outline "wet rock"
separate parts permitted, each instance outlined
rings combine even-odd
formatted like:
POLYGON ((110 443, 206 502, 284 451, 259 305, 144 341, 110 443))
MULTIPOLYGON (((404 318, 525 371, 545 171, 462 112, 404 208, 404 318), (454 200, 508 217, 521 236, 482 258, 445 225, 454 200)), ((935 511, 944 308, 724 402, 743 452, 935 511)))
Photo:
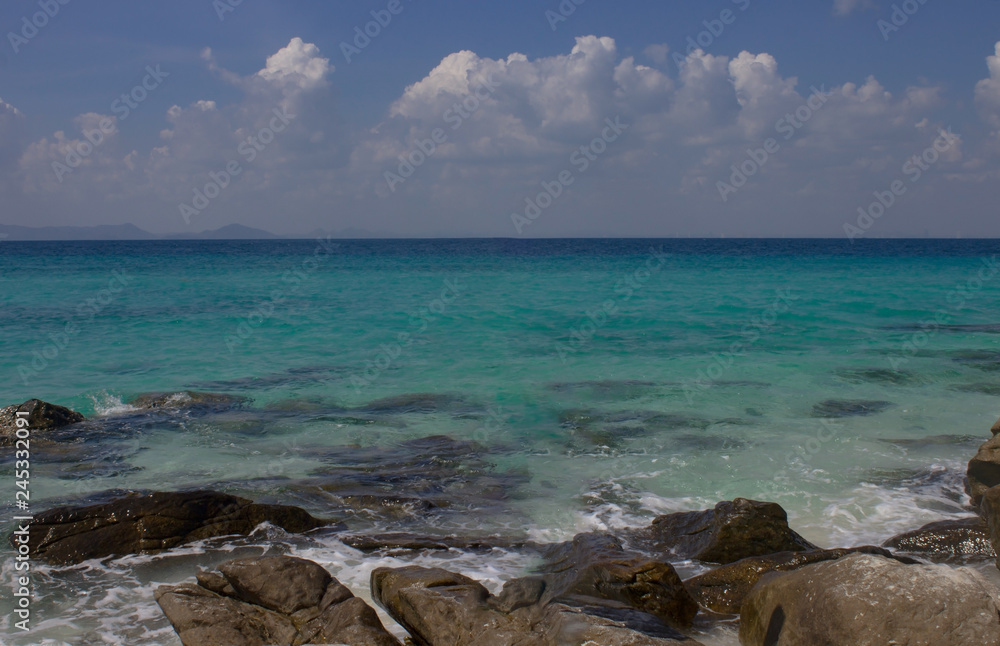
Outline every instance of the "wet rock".
POLYGON ((16 439, 18 412, 28 412, 27 417, 21 417, 27 420, 33 439, 37 438, 37 433, 57 429, 84 421, 85 417, 81 414, 73 410, 36 399, 32 399, 20 404, 0 408, 0 445, 11 445, 15 443, 16 439))
POLYGON ((554 546, 545 551, 546 563, 540 568, 545 584, 543 602, 559 601, 568 596, 580 596, 615 601, 656 617, 668 625, 683 629, 689 628, 698 608, 673 567, 664 561, 654 561, 624 550, 621 540, 609 534, 589 533, 577 535, 571 542, 554 546))
POLYGON ((36 515, 30 526, 30 544, 32 557, 57 565, 75 564, 90 559, 141 553, 153 553, 202 539, 235 534, 246 535, 263 522, 269 522, 290 532, 305 532, 326 524, 297 507, 256 504, 246 499, 211 491, 198 491, 183 493, 158 492, 146 495, 130 496, 107 503, 82 507, 61 507, 36 515))
POLYGON ((966 490, 972 499, 973 505, 978 505, 986 491, 992 487, 1000 485, 1000 434, 981 445, 977 453, 968 464, 966 490))
MULTIPOLYGON (((795 570, 806 565, 838 559, 851 554, 860 553, 876 554, 888 558, 893 558, 887 550, 871 546, 846 549, 822 550, 808 552, 785 552, 740 560, 687 580, 685 584, 696 601, 703 607, 715 612, 725 614, 738 614, 747 595, 763 576, 770 572, 783 572, 795 570)), ((911 564, 916 561, 908 560, 911 564)))
MULTIPOLYGON (((995 552, 1000 556, 1000 485, 986 490, 980 498, 980 505, 979 509, 986 523, 990 536, 990 540, 995 552)), ((1000 567, 1000 559, 998 559, 998 567, 1000 567)))
POLYGON ((678 558, 725 564, 755 556, 760 556, 786 551, 799 552, 819 549, 789 528, 786 513, 778 504, 738 498, 730 502, 719 502, 713 510, 676 513, 657 517, 649 527, 622 533, 628 543, 638 549, 655 553, 669 552, 678 558))
POLYGON ((827 400, 813 406, 812 417, 829 418, 840 418, 856 416, 866 416, 879 413, 893 406, 892 402, 863 400, 827 400))
POLYGON ((678 644, 696 645, 652 616, 644 615, 626 607, 605 604, 598 601, 592 607, 598 614, 592 614, 585 604, 574 607, 559 603, 540 603, 524 606, 518 604, 508 613, 497 608, 502 604, 477 581, 448 571, 411 566, 397 569, 380 568, 373 571, 371 581, 373 599, 411 634, 414 644, 421 646, 560 646, 591 643, 606 646, 652 646, 678 644), (619 613, 617 620, 600 615, 619 613))
POLYGON ((363 535, 345 535, 337 538, 347 545, 362 552, 389 551, 428 551, 441 550, 445 551, 453 549, 470 551, 500 549, 539 549, 538 545, 528 540, 499 536, 466 537, 460 536, 433 536, 400 532, 396 533, 363 535))
POLYGON ((229 409, 245 404, 249 399, 232 395, 208 392, 186 391, 167 393, 146 393, 139 395, 127 403, 130 407, 143 411, 153 411, 164 410, 168 411, 191 410, 213 411, 229 409))
POLYGON ((875 555, 857 554, 833 561, 806 566, 789 573, 767 575, 749 594, 741 610, 740 641, 744 646, 815 646, 819 644, 854 646, 860 644, 922 644, 1000 644, 1000 591, 975 570, 938 565, 907 565, 875 555))
POLYGON ((318 644, 349 644, 353 646, 400 646, 399 641, 385 630, 373 609, 353 594, 315 562, 285 556, 230 561, 220 566, 220 573, 200 573, 197 585, 162 586, 156 590, 155 599, 186 646, 254 646, 318 644))
POLYGON ((981 517, 971 517, 966 519, 931 523, 916 530, 898 535, 884 542, 883 546, 902 552, 920 555, 934 561, 967 560, 972 558, 995 559, 997 555, 992 545, 988 526, 981 517))

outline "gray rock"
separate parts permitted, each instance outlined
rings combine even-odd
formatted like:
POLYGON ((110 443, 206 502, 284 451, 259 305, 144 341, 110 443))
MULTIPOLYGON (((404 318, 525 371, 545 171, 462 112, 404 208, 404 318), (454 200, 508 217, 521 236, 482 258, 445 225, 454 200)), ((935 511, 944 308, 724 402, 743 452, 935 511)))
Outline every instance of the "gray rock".
POLYGON ((882 546, 906 553, 918 554, 934 561, 967 560, 976 558, 995 559, 997 555, 991 542, 989 528, 983 519, 977 516, 960 520, 934 522, 916 530, 898 535, 884 542, 882 546))
POLYGON ((740 641, 743 646, 856 646, 861 644, 950 646, 1000 644, 1000 591, 975 570, 938 565, 907 565, 875 555, 856 554, 833 561, 806 566, 790 573, 767 575, 749 594, 741 610, 740 641))
POLYGON ((36 515, 30 526, 30 544, 32 557, 57 565, 74 564, 90 559, 141 553, 154 553, 187 543, 217 536, 250 534, 260 523, 269 522, 290 532, 305 532, 327 524, 298 507, 256 504, 247 499, 211 491, 198 491, 181 493, 163 492, 125 497, 106 504, 58 508, 36 515))
POLYGON ((192 391, 182 391, 180 392, 161 392, 140 394, 128 402, 129 406, 142 410, 150 411, 155 410, 182 410, 189 409, 212 410, 223 410, 241 405, 247 402, 247 398, 228 394, 192 391))
POLYGON ((639 549, 655 553, 669 552, 678 558, 725 564, 751 557, 786 551, 810 551, 819 549, 789 528, 785 511, 778 504, 738 498, 730 502, 719 502, 713 510, 676 513, 658 517, 652 523, 650 527, 622 533, 628 543, 639 549))
POLYGON ((438 569, 429 569, 412 566, 398 569, 378 568, 372 574, 372 597, 398 622, 408 630, 416 646, 563 646, 593 643, 603 646, 640 646, 697 645, 651 616, 639 613, 620 604, 596 602, 591 608, 583 604, 574 607, 560 603, 540 603, 515 609, 508 613, 496 609, 498 603, 480 583, 467 577, 438 569))
POLYGON ((400 646, 399 641, 384 629, 374 610, 331 576, 318 564, 302 559, 282 556, 231 561, 220 566, 221 573, 201 573, 198 577, 199 585, 162 586, 155 591, 156 600, 186 646, 297 646, 305 644, 347 644, 351 646, 400 646))
POLYGON ((85 417, 81 414, 73 410, 36 399, 32 399, 20 404, 0 408, 0 446, 15 444, 16 438, 18 412, 28 412, 27 418, 28 426, 31 432, 31 439, 41 439, 37 433, 61 428, 73 424, 84 421, 85 417))
POLYGON ((998 419, 998 421, 994 423, 994 424, 991 429, 992 434, 995 436, 999 434, 1000 434, 1000 419, 998 419))

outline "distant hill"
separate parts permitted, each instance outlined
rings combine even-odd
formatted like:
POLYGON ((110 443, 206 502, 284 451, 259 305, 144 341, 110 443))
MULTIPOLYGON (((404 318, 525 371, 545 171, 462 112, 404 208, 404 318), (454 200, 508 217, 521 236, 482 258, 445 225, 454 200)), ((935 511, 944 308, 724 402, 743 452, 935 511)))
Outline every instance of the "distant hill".
POLYGON ((168 239, 173 240, 225 240, 276 239, 280 237, 267 231, 238 224, 231 224, 219 229, 188 234, 177 234, 164 236, 156 235, 141 229, 132 224, 114 225, 103 225, 88 227, 62 226, 52 227, 28 227, 0 224, 0 240, 15 241, 89 241, 108 240, 112 241, 168 239))

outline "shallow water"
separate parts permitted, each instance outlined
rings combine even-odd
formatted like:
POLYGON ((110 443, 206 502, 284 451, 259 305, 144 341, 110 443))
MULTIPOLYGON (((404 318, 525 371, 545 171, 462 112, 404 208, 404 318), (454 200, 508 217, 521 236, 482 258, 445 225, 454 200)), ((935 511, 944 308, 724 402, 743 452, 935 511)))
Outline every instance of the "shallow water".
MULTIPOLYGON (((702 508, 739 496, 779 501, 800 533, 824 547, 874 543, 927 522, 968 514, 962 483, 965 464, 1000 413, 996 375, 1000 359, 1000 279, 987 265, 998 245, 985 241, 659 241, 340 241, 0 244, 3 404, 36 397, 75 408, 90 416, 84 441, 35 450, 31 487, 35 512, 61 502, 96 500, 104 491, 213 488, 266 501, 297 504, 359 532, 393 530, 563 539, 583 530, 645 524, 659 513, 702 508), (246 399, 243 403, 141 413, 125 403, 140 392, 220 391, 246 399), (424 500, 361 510, 348 502, 363 493, 424 500)), ((373 567, 415 559, 411 556, 363 557, 328 533, 306 539, 264 529, 251 540, 210 542, 154 557, 137 557, 43 572, 35 578, 37 618, 28 644, 180 644, 152 601, 154 583, 179 581, 238 553, 258 554, 267 546, 318 560, 361 595, 373 567)), ((481 578, 493 587, 533 566, 530 554, 450 552, 415 558, 481 578)), ((11 456, 2 456, 0 470, 9 482, 11 456)), ((735 643, 723 628, 715 643, 735 643)), ((12 630, 5 611, 0 631, 12 630)), ((8 558, 1 576, 13 576, 8 558)))

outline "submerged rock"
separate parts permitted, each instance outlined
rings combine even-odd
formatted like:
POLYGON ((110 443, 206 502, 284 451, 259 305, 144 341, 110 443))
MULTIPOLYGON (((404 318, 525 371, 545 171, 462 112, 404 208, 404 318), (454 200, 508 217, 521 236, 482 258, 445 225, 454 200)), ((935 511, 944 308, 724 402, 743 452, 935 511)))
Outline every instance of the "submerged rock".
POLYGON ((75 564, 89 559, 157 552, 202 539, 235 534, 247 535, 263 522, 269 522, 290 532, 305 532, 327 524, 297 507, 256 504, 250 500, 212 491, 197 491, 185 493, 158 492, 139 496, 130 496, 107 503, 82 507, 61 507, 36 515, 30 526, 30 547, 33 558, 59 565, 75 564))
POLYGON ((788 572, 811 564, 838 559, 856 553, 868 553, 893 558, 887 550, 871 546, 846 549, 820 550, 809 552, 783 552, 764 556, 747 558, 728 565, 724 565, 704 574, 688 579, 685 584, 694 599, 703 607, 722 614, 738 614, 746 597, 754 586, 769 572, 788 572))
POLYGON ((827 400, 813 406, 813 417, 830 418, 839 418, 857 416, 866 416, 879 413, 893 406, 892 402, 882 401, 858 400, 827 400))
POLYGON ((967 477, 966 490, 972 499, 973 505, 978 505, 987 490, 1000 484, 1000 434, 981 445, 977 453, 969 463, 967 469, 967 477))
POLYGON ((993 382, 980 382, 982 383, 962 384, 951 387, 951 390, 962 392, 977 394, 982 394, 994 396, 1000 396, 1000 384, 993 382))
POLYGON ((370 402, 356 409, 365 412, 379 414, 401 414, 430 413, 468 408, 468 404, 464 398, 455 395, 428 393, 416 393, 387 397, 370 402))
POLYGON ((218 567, 221 573, 200 573, 197 585, 161 586, 155 591, 155 599, 186 646, 254 646, 318 644, 349 644, 353 646, 401 646, 399 641, 386 631, 374 610, 314 562, 285 556, 230 561, 218 567))
POLYGON ((848 382, 857 384, 868 383, 873 383, 893 385, 919 385, 927 382, 920 375, 907 371, 884 368, 870 368, 866 369, 841 369, 834 372, 841 379, 848 382))
POLYGON ((397 569, 379 568, 373 571, 371 579, 372 598, 412 635, 414 643, 423 646, 561 646, 581 644, 599 644, 603 646, 666 646, 676 644, 697 645, 655 618, 619 604, 609 604, 595 598, 592 604, 570 605, 537 601, 540 586, 536 580, 509 583, 499 597, 494 597, 478 581, 444 570, 411 566, 397 569))
POLYGON ((53 430, 84 421, 85 417, 80 413, 67 408, 36 399, 32 399, 20 404, 0 408, 0 445, 7 445, 14 444, 16 440, 18 412, 28 412, 27 418, 22 415, 21 419, 27 419, 28 424, 27 428, 31 430, 33 440, 37 437, 36 432, 53 430))
POLYGON ((799 552, 819 549, 788 527, 786 511, 778 504, 738 498, 733 501, 718 503, 713 510, 676 513, 657 517, 649 527, 624 533, 627 542, 642 550, 652 552, 669 552, 679 558, 726 564, 746 558, 788 551, 799 552))
POLYGON ((127 402, 129 406, 141 410, 179 410, 188 409, 215 410, 232 408, 246 403, 248 399, 244 397, 218 393, 190 391, 167 393, 144 393, 127 402))
POLYGON ((916 530, 898 535, 884 542, 883 546, 899 551, 920 555, 935 561, 964 560, 971 558, 994 559, 997 555, 992 545, 988 526, 984 520, 978 516, 959 520, 934 522, 916 530))
POLYGON ((767 575, 749 594, 741 610, 740 641, 744 646, 854 646, 862 644, 900 644, 983 645, 1000 643, 1000 590, 974 570, 937 565, 907 565, 875 555, 856 554, 833 561, 806 566, 790 573, 767 575))

